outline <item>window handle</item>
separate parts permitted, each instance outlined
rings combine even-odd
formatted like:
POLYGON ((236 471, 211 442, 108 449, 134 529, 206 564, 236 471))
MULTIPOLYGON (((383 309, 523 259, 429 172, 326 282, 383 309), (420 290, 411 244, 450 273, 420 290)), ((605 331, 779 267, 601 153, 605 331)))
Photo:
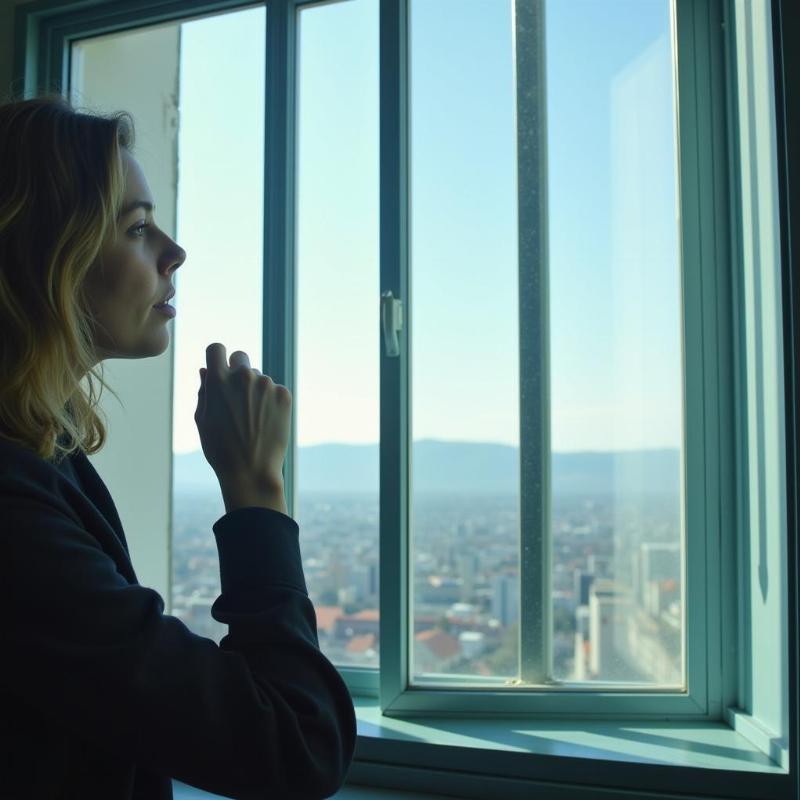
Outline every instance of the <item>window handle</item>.
POLYGON ((395 357, 399 356, 399 343, 398 334, 401 329, 403 324, 402 301, 394 298, 391 289, 381 294, 381 308, 383 329, 386 351, 386 355, 390 357, 395 357))

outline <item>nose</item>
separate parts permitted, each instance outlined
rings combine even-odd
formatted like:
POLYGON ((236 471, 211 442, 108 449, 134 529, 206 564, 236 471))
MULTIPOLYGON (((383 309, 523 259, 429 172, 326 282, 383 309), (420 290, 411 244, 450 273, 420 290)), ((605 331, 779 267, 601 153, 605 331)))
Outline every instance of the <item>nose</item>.
POLYGON ((176 244, 176 253, 175 260, 177 266, 180 266, 185 262, 187 255, 185 250, 176 244))
POLYGON ((185 262, 187 255, 185 250, 170 239, 170 247, 167 248, 165 254, 165 262, 173 271, 179 267, 185 262))

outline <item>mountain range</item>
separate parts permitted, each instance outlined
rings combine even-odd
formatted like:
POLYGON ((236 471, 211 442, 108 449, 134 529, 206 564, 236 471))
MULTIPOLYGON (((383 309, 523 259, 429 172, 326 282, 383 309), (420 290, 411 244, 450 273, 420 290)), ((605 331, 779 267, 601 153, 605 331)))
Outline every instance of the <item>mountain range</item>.
MULTIPOLYGON (((680 451, 676 449, 652 449, 614 452, 589 452, 553 453, 551 478, 553 495, 600 494, 678 494, 680 482, 680 451)), ((491 443, 449 442, 427 439, 413 442, 411 460, 414 492, 436 492, 514 494, 519 491, 519 452, 516 446, 491 443)), ((361 492, 378 494, 379 488, 379 446, 375 444, 344 444, 330 443, 297 448, 298 490, 310 492, 361 492)), ((216 476, 200 450, 174 456, 175 491, 217 490, 218 486, 216 476)))

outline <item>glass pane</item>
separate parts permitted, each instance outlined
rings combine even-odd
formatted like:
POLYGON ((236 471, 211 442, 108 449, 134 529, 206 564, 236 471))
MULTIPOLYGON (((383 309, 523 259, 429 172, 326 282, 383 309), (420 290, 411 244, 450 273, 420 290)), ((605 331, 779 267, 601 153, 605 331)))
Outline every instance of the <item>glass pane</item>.
POLYGON ((379 4, 373 0, 352 0, 346 3, 305 6, 297 11, 297 204, 295 260, 297 272, 297 388, 294 407, 297 426, 297 520, 302 532, 302 550, 309 594, 316 610, 321 649, 336 666, 378 667, 379 661, 378 559, 379 447, 379 202, 379 4))
POLYGON ((228 356, 235 350, 246 350, 253 365, 261 365, 265 31, 265 9, 261 7, 83 40, 71 45, 71 87, 76 100, 102 111, 129 110, 133 114, 137 137, 134 154, 142 165, 156 200, 156 220, 187 251, 187 260, 174 275, 176 319, 171 323, 174 353, 172 578, 169 612, 181 620, 194 632, 219 642, 229 628, 210 617, 210 607, 220 592, 218 554, 211 526, 225 513, 216 476, 204 457, 193 417, 199 385, 198 369, 205 364, 205 347, 216 340, 225 344, 228 356))
POLYGON ((554 0, 546 3, 547 139, 548 151, 552 472, 553 673, 556 680, 683 685, 682 508, 683 412, 681 270, 677 223, 676 106, 669 0, 554 0))
MULTIPOLYGON (((558 1, 545 6, 552 463, 553 679, 682 687, 684 667, 681 474, 683 461, 681 280, 678 242, 675 101, 669 0, 558 1)), ((429 4, 411 1, 412 388, 412 679, 417 685, 452 678, 462 685, 488 683, 518 676, 519 519, 518 284, 513 6, 479 1, 429 4)))
POLYGON ((501 682, 518 674, 519 514, 519 457, 518 306, 515 131, 515 95, 511 1, 410 0, 410 159, 411 228, 410 261, 413 320, 411 366, 412 485, 411 490, 411 550, 413 630, 411 645, 411 680, 418 685, 449 677, 462 682, 501 682))
POLYGON ((186 609, 189 627, 219 642, 229 628, 210 617, 210 606, 219 594, 218 554, 210 526, 225 513, 216 477, 203 456, 193 415, 196 406, 200 365, 205 366, 205 348, 213 341, 224 343, 228 358, 236 349, 247 352, 252 365, 262 368, 262 251, 263 247, 265 11, 263 7, 196 20, 181 25, 180 118, 178 204, 178 238, 189 257, 177 274, 176 306, 174 451, 173 606, 186 609), (208 476, 208 488, 194 489, 200 475, 208 476))

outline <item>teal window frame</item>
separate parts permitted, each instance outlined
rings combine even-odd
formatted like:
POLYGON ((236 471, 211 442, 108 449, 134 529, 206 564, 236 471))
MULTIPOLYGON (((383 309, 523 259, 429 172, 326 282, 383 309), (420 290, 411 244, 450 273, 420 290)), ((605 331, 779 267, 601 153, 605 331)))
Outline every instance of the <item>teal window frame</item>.
MULTIPOLYGON (((732 547, 724 554, 720 534, 722 510, 699 491, 686 491, 685 603, 693 612, 685 615, 686 691, 616 690, 590 685, 582 688, 547 685, 549 612, 549 536, 540 534, 549 527, 548 343, 546 289, 546 218, 543 120, 529 104, 517 101, 518 134, 529 157, 519 164, 521 417, 523 421, 520 452, 523 486, 540 487, 540 493, 521 493, 521 622, 529 625, 521 634, 520 673, 531 689, 498 690, 503 680, 469 678, 470 684, 484 683, 487 689, 426 688, 410 687, 408 518, 409 498, 409 332, 413 330, 413 309, 405 304, 398 357, 381 359, 380 602, 381 624, 380 706, 387 717, 436 714, 523 717, 538 715, 680 719, 718 718, 728 665, 715 660, 731 620, 723 626, 719 588, 724 568, 732 569, 732 547)), ((727 142, 725 138, 725 55, 721 4, 677 0, 673 25, 678 55, 681 215, 685 222, 682 235, 684 340, 705 342, 703 349, 685 348, 685 487, 718 486, 724 497, 733 498, 732 475, 723 475, 719 437, 732 439, 731 392, 720 391, 716 378, 722 362, 731 359, 730 315, 718 317, 718 306, 732 301, 717 273, 726 257, 727 207, 716 198, 727 197, 727 142)), ((408 61, 407 0, 381 0, 381 290, 403 299, 411 296, 407 244, 408 195, 407 88, 408 61)), ((540 40, 543 25, 538 2, 518 3, 517 98, 541 96, 544 84, 540 40)))
POLYGON ((784 397, 786 440, 787 525, 788 595, 788 656, 790 732, 789 741, 789 766, 794 779, 792 783, 792 797, 800 797, 800 670, 800 590, 798 568, 800 553, 800 52, 797 47, 800 36, 800 16, 790 0, 771 0, 773 27, 774 76, 776 100, 776 148, 781 237, 782 320, 784 347, 784 397))
MULTIPOLYGON (((385 355, 382 326, 375 334, 381 348, 380 558, 381 650, 379 670, 340 668, 358 705, 380 711, 381 716, 425 720, 444 716, 465 721, 567 719, 586 721, 657 720, 682 723, 723 720, 726 710, 735 704, 743 667, 721 654, 737 652, 742 611, 731 598, 737 598, 742 476, 740 463, 742 376, 738 365, 735 278, 722 266, 735 261, 737 237, 731 185, 737 169, 731 154, 732 108, 731 2, 727 0, 675 0, 674 36, 678 54, 679 158, 684 323, 685 359, 685 588, 686 692, 535 689, 546 670, 542 663, 549 598, 546 587, 547 536, 528 541, 538 555, 522 568, 541 580, 520 581, 540 593, 522 604, 537 611, 521 653, 532 688, 493 690, 490 678, 484 690, 409 688, 408 639, 408 522, 409 340, 413 310, 409 308, 408 219, 407 63, 408 55, 407 0, 380 0, 380 214, 381 292, 391 291, 404 304, 398 357, 385 355)), ((259 4, 234 0, 41 0, 16 7, 14 72, 28 97, 43 89, 68 90, 70 42, 81 38, 260 5, 267 6, 264 283, 263 308, 270 325, 264 329, 263 352, 277 381, 295 387, 294 164, 295 12, 320 0, 268 0, 259 4)), ((526 769, 524 788, 572 779, 568 797, 597 797, 587 786, 647 787, 655 793, 681 787, 673 767, 629 764, 621 781, 618 764, 596 764, 587 750, 583 762, 591 765, 592 775, 578 779, 556 749, 526 769)), ((448 770, 454 786, 458 747, 432 748, 423 741, 399 759, 396 740, 384 732, 371 737, 360 730, 355 772, 378 785, 413 785, 415 771, 448 770), (386 777, 402 766, 403 780, 386 777)), ((797 795, 798 755, 798 691, 793 678, 790 683, 789 773, 777 775, 739 774, 732 788, 728 771, 703 770, 705 778, 694 785, 698 796, 723 793, 732 797, 790 798, 797 795)), ((797 402, 797 367, 786 382, 789 529, 790 677, 797 677, 797 426, 793 403, 797 402)), ((523 374, 521 383, 530 390, 523 405, 541 426, 520 440, 523 447, 546 442, 547 381, 523 374)), ((787 376, 797 360, 796 294, 786 244, 783 262, 787 376)), ((497 792, 508 775, 521 754, 508 752, 486 759, 487 793, 497 792)), ((540 498, 523 510, 523 528, 531 531, 546 514, 546 500, 540 498)), ((294 509, 296 478, 293 448, 288 449, 285 473, 288 506, 294 509)), ((524 206, 520 197, 520 221, 528 220, 528 234, 542 221, 543 203, 524 206)), ((547 246, 542 234, 537 239, 519 239, 532 265, 547 246)), ((541 162, 520 166, 520 185, 542 174, 541 162)), ((540 270, 528 296, 541 304, 547 280, 540 270)), ((547 463, 533 460, 528 475, 547 486, 547 463)), ((538 331, 539 358, 546 354, 545 312, 538 331)), ((797 228, 786 210, 789 192, 783 194, 784 229, 797 228)), ((534 65, 527 65, 532 91, 539 89, 534 65)), ((535 8, 517 1, 519 15, 535 8)), ((793 57, 776 45, 776 59, 793 57)), ((533 120, 527 130, 541 130, 541 120, 533 120)), ((530 35, 542 24, 532 15, 530 35)), ((781 0, 773 0, 773 14, 780 12, 781 0)), ((461 791, 469 795, 468 778, 461 791)))

